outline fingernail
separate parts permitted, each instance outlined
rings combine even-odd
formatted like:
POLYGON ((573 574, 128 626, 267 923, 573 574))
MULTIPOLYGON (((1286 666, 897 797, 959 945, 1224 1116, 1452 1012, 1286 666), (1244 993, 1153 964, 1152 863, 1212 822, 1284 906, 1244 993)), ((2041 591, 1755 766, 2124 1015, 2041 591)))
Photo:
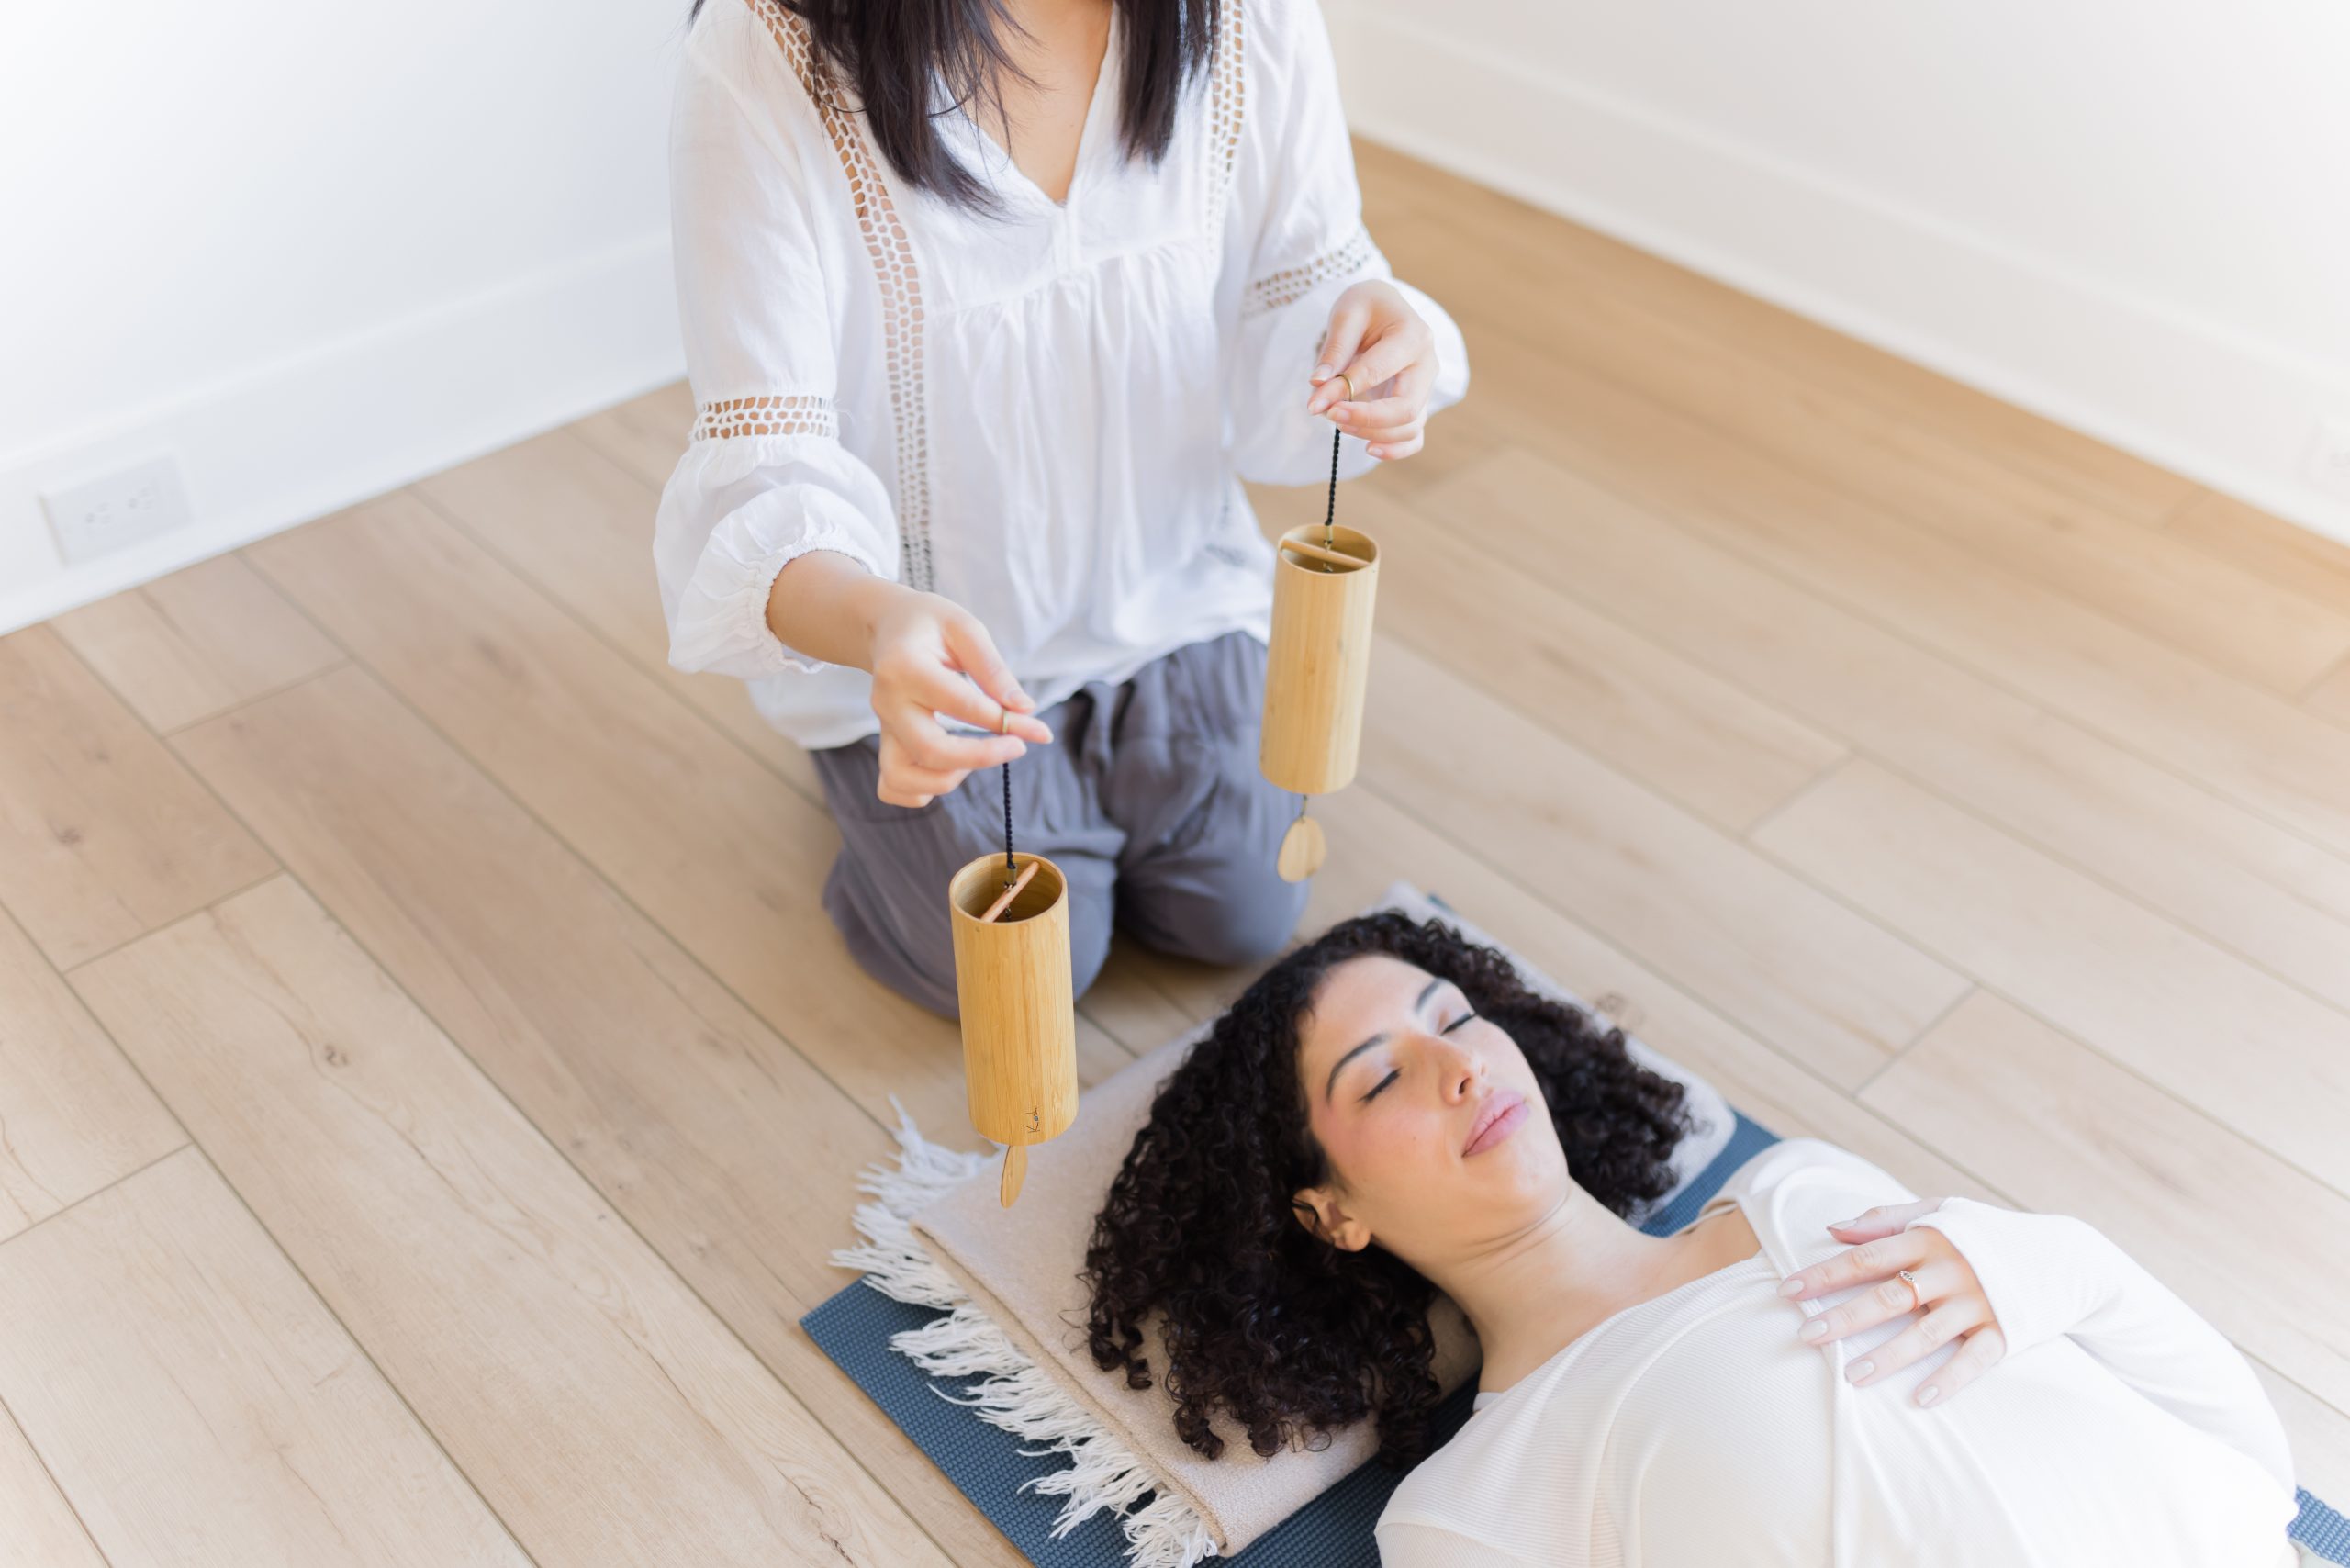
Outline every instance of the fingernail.
POLYGON ((1937 1386, 1929 1385, 1921 1390, 1918 1397, 1918 1402, 1921 1406, 1932 1405, 1939 1397, 1941 1391, 1937 1386))
POLYGON ((1830 1222, 1828 1227, 1831 1229, 1849 1228, 1857 1224, 1859 1220, 1855 1218, 1841 1221, 1830 1222))
POLYGON ((1807 1342, 1817 1341, 1825 1336, 1828 1329, 1823 1318, 1815 1318, 1806 1324, 1800 1332, 1799 1338, 1807 1342))
POLYGON ((1340 422, 1350 422, 1354 418, 1354 412, 1349 409, 1342 405, 1334 409, 1333 417, 1340 422))
POLYGON ((1369 454, 1375 458, 1384 458, 1386 454, 1386 449, 1377 446, 1371 446, 1366 449, 1369 454))
POLYGON ((1803 1282, 1799 1279, 1790 1278, 1783 1282, 1779 1289, 1779 1294, 1785 1297, 1792 1297, 1799 1294, 1803 1288, 1803 1282))
POLYGON ((1863 1361, 1852 1364, 1848 1371, 1848 1380, 1856 1384, 1866 1379, 1874 1370, 1874 1361, 1863 1361))
POLYGON ((1310 378, 1317 382, 1326 380, 1335 375, 1335 367, 1327 363, 1316 365, 1310 378))

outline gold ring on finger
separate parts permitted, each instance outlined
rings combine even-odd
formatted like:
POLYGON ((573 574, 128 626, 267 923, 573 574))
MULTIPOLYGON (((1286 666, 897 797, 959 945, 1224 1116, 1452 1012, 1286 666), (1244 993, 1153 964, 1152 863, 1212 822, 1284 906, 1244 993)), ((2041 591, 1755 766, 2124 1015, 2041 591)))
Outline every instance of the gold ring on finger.
POLYGON ((1924 1306, 1922 1292, 1912 1271, 1908 1269, 1897 1270, 1896 1277, 1903 1281, 1910 1289, 1913 1298, 1913 1311, 1924 1306))
POLYGON ((1347 397, 1345 400, 1349 402, 1357 400, 1355 386, 1348 373, 1341 371, 1336 373, 1337 378, 1345 382, 1347 388, 1347 397))

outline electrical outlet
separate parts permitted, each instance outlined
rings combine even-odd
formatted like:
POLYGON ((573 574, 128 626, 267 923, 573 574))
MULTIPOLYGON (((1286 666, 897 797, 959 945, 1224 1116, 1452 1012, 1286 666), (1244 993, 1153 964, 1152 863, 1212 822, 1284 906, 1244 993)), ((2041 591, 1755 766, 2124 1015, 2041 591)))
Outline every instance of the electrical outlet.
POLYGON ((190 523, 192 512, 181 467, 176 456, 166 454, 84 482, 41 492, 41 499, 63 560, 75 566, 190 523))
POLYGON ((2321 419, 2311 442, 2306 465, 2309 478, 2336 496, 2350 497, 2350 416, 2321 419))

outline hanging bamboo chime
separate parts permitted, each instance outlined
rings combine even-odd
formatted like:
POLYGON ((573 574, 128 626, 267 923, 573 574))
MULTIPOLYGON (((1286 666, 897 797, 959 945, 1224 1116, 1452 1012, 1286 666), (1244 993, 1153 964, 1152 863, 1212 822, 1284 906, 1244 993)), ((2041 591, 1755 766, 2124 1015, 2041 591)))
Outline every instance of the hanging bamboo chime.
POLYGON ((1367 689, 1379 549, 1370 535, 1333 523, 1342 431, 1335 431, 1326 521, 1289 530, 1279 540, 1260 740, 1260 770, 1269 782, 1300 795, 1299 813, 1282 838, 1276 865, 1282 879, 1296 882, 1315 874, 1326 858, 1326 844, 1319 824, 1306 814, 1307 796, 1332 792, 1350 782, 1356 773, 1367 689))
POLYGON ((1006 1148, 999 1191, 1002 1206, 1014 1203, 1024 1177, 1027 1148, 1064 1132, 1075 1120, 1078 1095, 1068 887, 1061 870, 1046 857, 1013 850, 1009 762, 1004 765, 1005 850, 970 861, 950 879, 949 902, 968 1101, 974 1126, 984 1136, 1006 1148))

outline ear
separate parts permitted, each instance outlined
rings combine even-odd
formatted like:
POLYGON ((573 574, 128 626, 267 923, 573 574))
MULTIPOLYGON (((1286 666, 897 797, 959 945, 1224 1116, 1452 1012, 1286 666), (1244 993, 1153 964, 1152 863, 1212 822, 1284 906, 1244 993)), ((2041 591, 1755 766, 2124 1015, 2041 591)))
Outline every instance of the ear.
POLYGON ((1303 1188, 1292 1198, 1292 1210, 1302 1226, 1311 1234, 1343 1251, 1362 1250, 1371 1239, 1368 1226, 1351 1214, 1327 1187, 1303 1188))

